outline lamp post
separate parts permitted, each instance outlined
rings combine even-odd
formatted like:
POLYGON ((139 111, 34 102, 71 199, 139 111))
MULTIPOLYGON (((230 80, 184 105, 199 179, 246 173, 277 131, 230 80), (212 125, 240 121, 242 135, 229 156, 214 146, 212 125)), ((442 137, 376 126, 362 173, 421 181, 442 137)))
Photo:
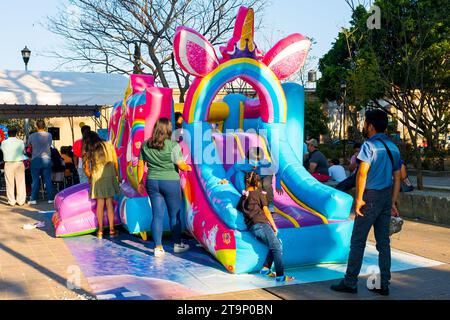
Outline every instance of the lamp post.
POLYGON ((345 163, 346 149, 346 105, 346 84, 345 80, 341 82, 340 87, 343 92, 343 125, 343 135, 342 133, 343 139, 341 140, 343 144, 343 160, 345 163))
MULTIPOLYGON (((31 55, 31 51, 25 46, 23 50, 21 50, 22 57, 25 65, 25 69, 26 73, 28 71, 27 66, 31 55)), ((29 120, 27 117, 24 121, 24 125, 25 137, 26 141, 28 141, 29 129, 29 120)))
POLYGON ((317 72, 314 70, 309 70, 308 73, 308 82, 315 83, 317 80, 317 72))
POLYGON ((25 48, 22 50, 21 51, 22 57, 25 64, 25 71, 27 71, 27 67, 31 54, 31 52, 27 47, 26 45, 25 48))
POLYGON ((308 97, 314 92, 315 92, 317 79, 317 72, 314 70, 309 70, 308 72, 307 79, 307 83, 305 84, 309 84, 308 87, 309 90, 307 90, 306 91, 307 94, 310 90, 309 96, 308 93, 306 96, 307 99, 305 100, 309 101, 308 97))

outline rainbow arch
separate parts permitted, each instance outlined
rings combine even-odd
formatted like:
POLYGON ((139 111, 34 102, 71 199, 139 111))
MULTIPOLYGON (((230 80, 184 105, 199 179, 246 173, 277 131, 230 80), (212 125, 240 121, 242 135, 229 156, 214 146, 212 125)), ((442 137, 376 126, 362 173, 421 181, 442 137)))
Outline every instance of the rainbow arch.
POLYGON ((232 81, 237 78, 241 78, 250 84, 257 92, 262 103, 261 116, 262 121, 269 123, 285 123, 287 115, 287 104, 285 95, 278 78, 271 69, 264 64, 256 60, 248 58, 238 58, 226 62, 220 65, 213 71, 203 78, 197 78, 193 83, 187 95, 186 100, 183 117, 187 123, 207 121, 211 105, 215 97, 221 88, 228 82, 232 81))

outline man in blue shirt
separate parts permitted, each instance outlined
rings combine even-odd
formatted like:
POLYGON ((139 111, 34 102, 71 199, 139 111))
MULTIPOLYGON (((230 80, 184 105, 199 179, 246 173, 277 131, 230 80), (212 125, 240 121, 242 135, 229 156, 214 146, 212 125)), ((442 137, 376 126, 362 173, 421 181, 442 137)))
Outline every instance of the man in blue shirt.
POLYGON ((368 138, 363 145, 357 158, 361 161, 356 178, 356 187, 355 210, 356 214, 352 236, 350 250, 345 278, 337 284, 331 286, 331 289, 340 292, 357 293, 357 283, 363 259, 368 233, 373 225, 376 242, 376 247, 379 253, 380 286, 369 290, 382 295, 389 295, 389 288, 391 260, 389 230, 391 215, 398 216, 396 205, 397 198, 400 188, 400 153, 397 147, 384 133, 388 124, 387 114, 380 110, 368 110, 365 115, 363 134, 368 138))
POLYGON ((37 201, 39 189, 39 179, 42 175, 45 182, 45 187, 49 204, 53 203, 54 199, 52 179, 51 175, 52 171, 51 151, 52 139, 52 135, 48 132, 45 131, 45 122, 42 120, 37 120, 36 123, 37 131, 29 136, 28 143, 32 148, 32 157, 30 166, 32 177, 32 190, 30 200, 27 204, 33 205, 37 204, 37 201))

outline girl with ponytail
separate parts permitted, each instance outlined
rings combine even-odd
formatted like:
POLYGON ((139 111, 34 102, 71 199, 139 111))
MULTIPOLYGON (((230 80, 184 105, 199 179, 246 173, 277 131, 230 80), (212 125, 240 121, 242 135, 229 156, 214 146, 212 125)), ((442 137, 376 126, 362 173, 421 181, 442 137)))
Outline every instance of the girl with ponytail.
POLYGON ((261 187, 261 177, 254 171, 245 173, 245 183, 246 189, 242 192, 243 194, 238 204, 238 210, 244 213, 245 222, 248 228, 255 236, 259 240, 269 247, 269 251, 266 257, 263 267, 259 273, 272 277, 276 277, 276 281, 281 282, 285 282, 295 280, 290 276, 284 275, 284 268, 282 260, 282 248, 280 240, 277 238, 278 230, 276 226, 271 213, 268 208, 267 198, 263 193, 261 187), (275 264, 275 274, 271 270, 272 264, 275 264))

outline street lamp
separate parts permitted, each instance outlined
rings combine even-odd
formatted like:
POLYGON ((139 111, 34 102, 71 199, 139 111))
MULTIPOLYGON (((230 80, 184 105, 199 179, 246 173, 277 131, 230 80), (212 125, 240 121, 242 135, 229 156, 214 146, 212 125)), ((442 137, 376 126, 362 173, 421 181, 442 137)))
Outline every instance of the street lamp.
POLYGON ((27 71, 27 67, 31 54, 31 52, 27 47, 26 45, 25 48, 22 50, 21 51, 22 57, 25 64, 25 71, 27 71))
POLYGON ((313 83, 317 81, 317 74, 315 70, 309 70, 308 73, 308 82, 309 82, 313 83))
MULTIPOLYGON (((25 46, 26 47, 22 50, 21 51, 22 57, 25 64, 25 70, 27 73, 27 66, 31 55, 31 51, 25 46)), ((29 120, 27 117, 24 121, 24 128, 26 141, 28 141, 29 129, 29 120)))
POLYGON ((307 101, 309 101, 308 96, 312 95, 315 92, 317 79, 317 72, 314 70, 309 70, 307 76, 307 81, 306 85, 308 85, 308 86, 306 89, 308 90, 306 91, 311 93, 308 95, 306 95, 307 99, 307 101))
POLYGON ((345 140, 346 136, 346 83, 344 79, 343 81, 341 81, 340 87, 343 92, 343 136, 343 141, 341 141, 343 144, 343 160, 345 163, 346 151, 346 143, 347 141, 345 140))

